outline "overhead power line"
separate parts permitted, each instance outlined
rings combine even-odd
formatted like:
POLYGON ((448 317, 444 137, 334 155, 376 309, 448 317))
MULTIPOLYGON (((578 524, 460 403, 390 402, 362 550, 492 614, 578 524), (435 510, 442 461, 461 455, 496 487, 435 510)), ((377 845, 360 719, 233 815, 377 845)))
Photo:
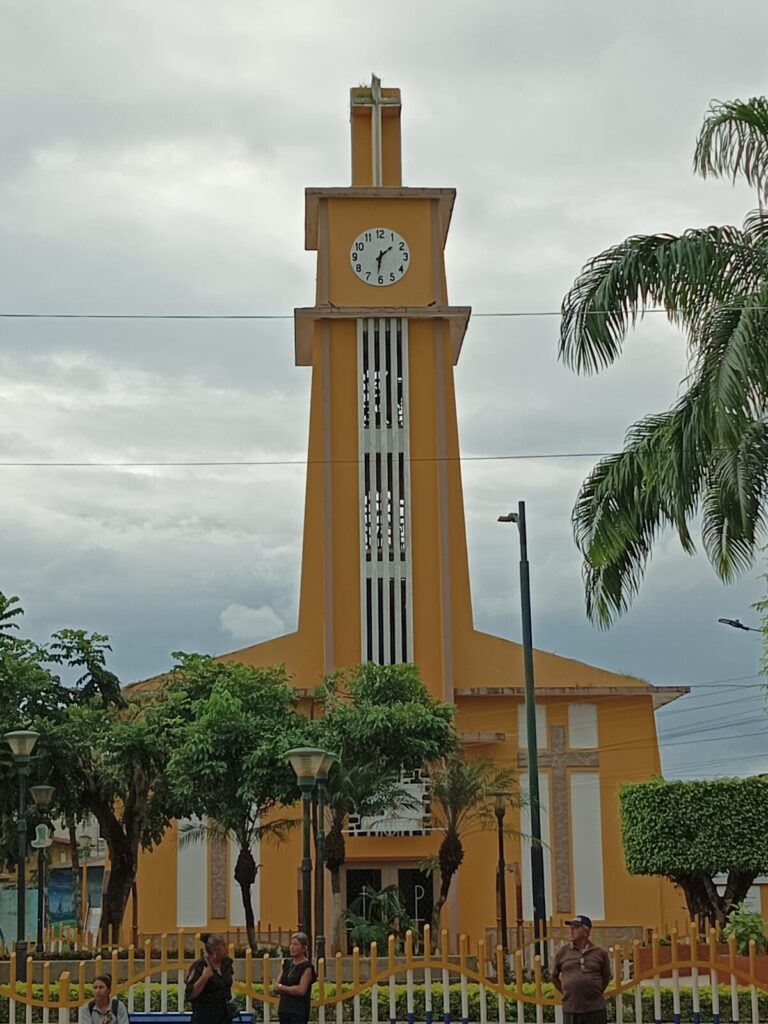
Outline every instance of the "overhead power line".
MULTIPOLYGON (((118 313, 76 312, 72 313, 58 312, 0 312, 0 319, 63 319, 86 320, 200 320, 225 321, 294 320, 293 313, 272 314, 266 313, 234 313, 212 314, 180 313, 118 313)), ((561 317, 562 310, 518 310, 516 311, 478 311, 471 314, 472 318, 516 318, 561 317)), ((669 311, 662 307, 652 307, 642 310, 643 314, 668 314, 669 311)), ((579 315, 608 315, 614 312, 610 310, 589 310, 579 315)), ((458 312, 441 314, 443 318, 454 316, 463 317, 464 313, 458 312)), ((372 307, 370 317, 376 319, 376 309, 372 307)), ((750 306, 754 310, 764 309, 768 307, 750 306)))
MULTIPOLYGON (((261 466, 293 466, 359 464, 360 459, 334 459, 330 460, 314 459, 276 460, 221 460, 115 461, 54 460, 36 461, 0 461, 0 468, 136 468, 189 467, 238 467, 261 466)), ((436 457, 410 458, 406 460, 412 463, 507 461, 515 460, 601 458, 614 453, 544 453, 540 454, 524 453, 501 455, 446 457, 441 459, 436 457)))

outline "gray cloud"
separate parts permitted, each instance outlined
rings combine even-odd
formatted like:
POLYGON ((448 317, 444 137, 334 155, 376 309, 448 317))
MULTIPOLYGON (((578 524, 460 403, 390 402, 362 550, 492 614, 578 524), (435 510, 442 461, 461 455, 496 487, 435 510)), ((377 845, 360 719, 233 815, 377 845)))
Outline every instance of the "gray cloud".
MULTIPOLYGON (((303 188, 348 181, 347 89, 375 70, 404 93, 404 165, 407 184, 456 185, 459 193, 447 254, 451 298, 483 310, 555 310, 584 258, 631 233, 739 220, 754 201, 747 190, 691 177, 692 143, 708 100, 762 92, 768 10, 753 2, 651 1, 641 11, 603 0, 577 5, 551 0, 528 6, 494 0, 478 5, 397 0, 383 8, 299 1, 290 5, 114 2, 108 14, 93 0, 37 7, 11 0, 0 9, 3 144, 0 156, 0 311, 282 313, 313 301, 314 256, 303 251, 303 188)), ((1 588, 22 595, 35 636, 67 624, 101 629, 114 637, 116 667, 127 680, 164 668, 174 649, 220 651, 296 621, 304 487, 301 464, 250 468, 0 469, 1 588)), ((291 322, 0 321, 0 460, 302 460, 306 455, 309 373, 294 367, 291 322)), ((670 536, 661 543, 632 613, 606 634, 585 622, 578 555, 570 539, 569 508, 592 459, 466 461, 463 478, 477 626, 518 637, 515 537, 495 520, 518 497, 529 503, 536 641, 543 647, 663 683, 701 683, 695 695, 659 713, 666 769, 683 774, 766 769, 766 751, 756 640, 716 625, 719 614, 750 618, 750 604, 765 591, 759 568, 735 587, 722 588, 701 555, 687 559, 670 536)), ((474 319, 456 375, 462 451, 470 456, 606 451, 619 445, 630 422, 673 401, 685 364, 683 340, 654 316, 634 334, 620 363, 595 379, 580 380, 556 363, 557 319, 474 319)))

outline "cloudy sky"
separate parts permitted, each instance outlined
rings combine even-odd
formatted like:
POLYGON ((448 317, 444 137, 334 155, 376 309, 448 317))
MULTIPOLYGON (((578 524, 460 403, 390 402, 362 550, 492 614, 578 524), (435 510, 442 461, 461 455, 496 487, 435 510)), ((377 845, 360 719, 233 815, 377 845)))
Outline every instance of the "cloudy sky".
MULTIPOLYGON (((5 0, 0 9, 0 313, 286 314, 313 301, 314 254, 303 252, 303 188, 348 183, 348 89, 377 75, 403 90, 404 183, 459 189, 447 254, 451 299, 482 313, 554 312, 584 259, 632 233, 738 221, 754 202, 747 189, 691 176, 695 135, 709 100, 764 94, 768 7, 760 2, 698 0, 486 2, 230 2, 5 0)), ((99 630, 114 638, 114 667, 127 682, 167 667, 171 650, 223 651, 295 628, 300 555, 310 372, 293 367, 292 321, 0 319, 0 463, 263 461, 254 467, 0 467, 0 589, 23 599, 29 632, 40 639, 65 624, 99 630)), ((536 644, 662 684, 689 684, 694 694, 659 714, 665 769, 684 777, 768 770, 768 756, 758 636, 717 625, 719 615, 757 622, 751 604, 765 593, 763 560, 742 583, 724 589, 702 557, 684 557, 672 537, 660 542, 639 601, 620 624, 605 634, 588 625, 568 516, 579 484, 594 460, 562 455, 615 451, 631 421, 673 402, 685 367, 683 342, 656 316, 635 332, 619 365, 591 380, 579 379, 556 362, 557 317, 475 317, 456 375, 475 616, 478 627, 519 639, 514 537, 495 518, 522 497, 528 504, 536 644)))

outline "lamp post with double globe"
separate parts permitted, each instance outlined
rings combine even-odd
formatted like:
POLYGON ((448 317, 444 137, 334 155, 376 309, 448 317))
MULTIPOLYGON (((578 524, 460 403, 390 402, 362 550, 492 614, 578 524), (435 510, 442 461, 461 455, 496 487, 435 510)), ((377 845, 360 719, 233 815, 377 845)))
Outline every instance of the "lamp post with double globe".
POLYGON ((330 768, 338 760, 337 755, 318 748, 302 747, 287 751, 286 756, 295 772, 302 798, 303 818, 302 899, 301 927, 307 936, 311 947, 312 909, 311 878, 312 873, 311 850, 311 827, 310 812, 312 797, 317 784, 319 788, 319 795, 317 841, 317 870, 315 895, 317 942, 317 959, 325 954, 325 944, 323 923, 324 911, 324 882, 322 873, 324 869, 324 788, 330 768))
MULTIPOLYGON (((46 861, 46 850, 51 844, 47 822, 43 822, 37 827, 38 835, 32 844, 38 850, 38 899, 36 952, 41 955, 44 951, 45 899, 46 861)), ((30 787, 30 793, 36 806, 45 818, 54 793, 54 787, 49 785, 37 785, 30 787)))
POLYGON ((17 978, 22 981, 26 980, 26 961, 27 953, 26 930, 26 865, 27 843, 27 788, 30 771, 31 757, 40 735, 33 730, 15 730, 6 733, 4 737, 10 748, 19 779, 19 797, 17 827, 18 839, 17 868, 17 923, 16 934, 17 978))

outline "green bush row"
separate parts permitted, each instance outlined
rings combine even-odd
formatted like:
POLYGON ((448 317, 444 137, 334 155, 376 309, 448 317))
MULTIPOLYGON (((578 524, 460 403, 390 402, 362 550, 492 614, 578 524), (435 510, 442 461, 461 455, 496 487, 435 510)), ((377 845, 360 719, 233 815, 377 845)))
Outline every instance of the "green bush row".
MULTIPOLYGON (((470 983, 467 987, 469 1021, 480 1021, 480 1002, 479 985, 470 983)), ((654 1021, 654 993, 651 987, 643 986, 641 990, 642 1000, 642 1021, 654 1021)), ((389 984, 385 982, 379 985, 378 997, 379 1021, 389 1020, 389 984)), ((702 986, 700 990, 701 1024, 712 1024, 710 988, 702 986)), ((399 984, 395 987, 397 1021, 405 1021, 407 1013, 407 991, 405 985, 399 984)), ((461 1021, 461 986, 453 983, 449 988, 451 1017, 455 1020, 461 1021)), ((671 988, 663 987, 661 991, 661 1019, 667 1021, 673 1020, 673 994, 671 988)), ((680 988, 681 1017, 683 1021, 693 1021, 692 991, 687 988, 680 988)), ((749 989, 739 988, 739 1016, 741 1020, 751 1020, 751 998, 749 989)), ((432 1008, 435 1021, 441 1021, 443 1012, 442 985, 432 984, 432 1008)), ((414 1010, 417 1021, 425 1019, 424 985, 414 985, 414 1010)), ((622 996, 624 1022, 634 1022, 635 991, 631 990, 622 996)), ((487 1021, 498 1021, 498 1002, 495 992, 486 991, 487 1021)), ((722 1018, 730 1018, 730 986, 719 986, 722 1018)), ((161 1010, 161 986, 155 983, 150 985, 150 1006, 153 1011, 161 1010)), ((505 1000, 505 1017, 508 1022, 517 1022, 517 1003, 513 997, 505 1000)), ((371 996, 365 991, 360 998, 362 1020, 371 1020, 371 996)), ((758 992, 759 1018, 768 1021, 768 992, 758 992)), ((134 987, 134 1005, 136 1012, 144 1011, 144 986, 139 984, 134 987)), ((168 984, 167 989, 167 1005, 171 1012, 177 1008, 177 985, 168 984)), ((525 1022, 536 1022, 536 1006, 527 1002, 524 1006, 525 1022)), ((353 1020, 353 1001, 350 997, 343 1003, 344 1021, 353 1020)), ((0 1020, 9 1021, 8 999, 0 996, 0 1020)), ((609 996, 606 1006, 609 1021, 615 1021, 615 999, 609 996)), ((552 1007, 544 1006, 544 1022, 554 1022, 554 1012, 552 1007)), ((541 993, 547 998, 553 998, 554 990, 552 984, 544 984, 541 993)), ((33 998, 42 998, 44 988, 39 983, 32 986, 33 998)), ((59 986, 51 984, 48 997, 54 1002, 58 999, 59 986)), ((35 1007, 32 1013, 33 1024, 42 1022, 42 1009, 35 1007)), ((532 997, 535 991, 533 984, 527 984, 522 987, 525 994, 532 997)), ((78 986, 70 986, 70 999, 78 999, 78 986)), ((326 1008, 326 1020, 335 1019, 335 1008, 326 1008)), ((335 986, 326 984, 326 996, 335 995, 335 986)), ((25 986, 20 984, 16 987, 20 997, 25 994, 25 986)), ((353 986, 346 984, 342 986, 343 993, 350 993, 353 986)), ((237 1000, 242 1008, 245 1004, 245 998, 238 993, 237 1000)), ((256 1021, 261 1019, 260 1007, 255 1005, 256 1021)), ((254 991, 261 994, 262 986, 255 984, 254 991)), ((127 1003, 125 992, 120 992, 119 998, 127 1003)), ((317 1011, 313 1010, 310 1020, 317 1020, 317 1011)), ((315 998, 319 995, 317 984, 312 992, 315 998)), ((86 996, 90 998, 90 986, 86 986, 86 996)), ((17 1006, 17 1017, 21 1020, 21 1011, 17 1006)))

